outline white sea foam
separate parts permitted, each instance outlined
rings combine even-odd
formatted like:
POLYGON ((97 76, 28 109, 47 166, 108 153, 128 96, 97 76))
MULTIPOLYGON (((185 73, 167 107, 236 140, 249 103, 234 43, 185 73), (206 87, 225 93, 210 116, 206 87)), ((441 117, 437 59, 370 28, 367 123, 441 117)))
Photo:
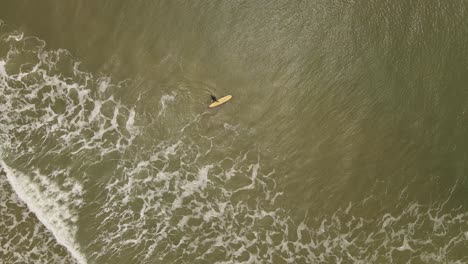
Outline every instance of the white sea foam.
POLYGON ((199 192, 203 191, 206 187, 208 183, 208 173, 211 168, 213 168, 213 165, 208 165, 203 167, 198 171, 196 179, 192 181, 188 181, 184 183, 181 187, 182 192, 174 201, 172 205, 172 209, 176 209, 180 207, 182 203, 184 198, 191 196, 196 192, 199 192))
POLYGON ((135 108, 131 108, 129 114, 128 119, 126 123, 126 128, 130 133, 135 132, 136 129, 134 125, 135 121, 135 108))
POLYGON ((212 263, 274 263, 278 258, 287 263, 330 263, 334 262, 373 263, 395 260, 392 252, 422 253, 420 258, 415 254, 409 259, 422 259, 429 263, 444 263, 448 258, 451 249, 464 243, 466 234, 454 237, 444 234, 452 241, 450 246, 437 242, 427 243, 430 236, 417 230, 418 226, 429 225, 439 229, 439 224, 446 229, 456 228, 458 220, 468 220, 468 214, 458 212, 432 215, 433 208, 411 204, 399 214, 384 214, 378 219, 367 219, 354 215, 352 203, 328 216, 313 219, 307 218, 297 223, 273 202, 279 193, 275 188, 271 173, 264 173, 262 163, 257 156, 244 153, 234 158, 228 158, 230 166, 221 168, 218 164, 204 163, 200 155, 192 155, 192 151, 203 153, 198 144, 180 140, 173 143, 167 142, 159 144, 156 151, 150 151, 145 155, 141 155, 128 167, 122 164, 124 178, 116 179, 109 188, 111 195, 104 208, 110 208, 101 216, 118 223, 115 231, 108 230, 103 226, 100 233, 108 235, 97 236, 95 243, 105 241, 105 252, 115 252, 126 249, 130 250, 129 245, 148 244, 147 251, 135 253, 134 259, 146 264, 156 259, 162 262, 174 254, 199 261, 211 260, 214 252, 223 252, 224 258, 212 263), (167 163, 182 162, 175 171, 168 166, 156 166, 163 161, 167 163), (143 203, 139 210, 133 212, 127 208, 141 199, 143 203), (231 186, 229 182, 247 178, 250 182, 239 187, 235 184, 231 186), (128 236, 128 243, 118 241, 123 235, 128 236), (146 230, 145 234, 135 234, 134 230, 146 230), (242 199, 236 198, 242 190, 242 199), (156 227, 151 225, 152 220, 157 222, 156 227), (427 255, 431 252, 439 252, 434 255, 427 255), (140 178, 143 171, 147 176, 140 178))
MULTIPOLYGON (((0 124, 0 130, 6 134, 24 131, 21 138, 13 138, 9 145, 13 147, 17 145, 41 134, 45 138, 59 138, 68 146, 80 146, 84 149, 101 149, 103 155, 115 151, 122 152, 133 140, 140 133, 135 125, 136 114, 134 108, 130 108, 123 105, 111 95, 104 95, 112 81, 107 77, 94 80, 91 74, 78 70, 78 63, 73 64, 74 79, 67 78, 50 72, 61 61, 73 60, 66 50, 44 51, 45 43, 41 40, 31 37, 8 37, 2 40, 10 44, 10 50, 7 57, 0 60, 0 68, 1 118, 9 122, 0 124), (15 66, 15 60, 34 57, 34 54, 38 59, 22 64, 33 66, 25 68, 20 67, 20 71, 11 70, 7 71, 7 65, 15 66), (39 46, 28 47, 22 42, 35 40, 39 46), (126 118, 126 127, 119 127, 118 118, 126 118), (91 92, 93 84, 100 94, 95 95, 91 92), (17 52, 16 46, 22 46, 22 52, 17 52), (107 137, 114 137, 114 140, 102 140, 107 137), (89 109, 90 104, 93 108, 89 109)), ((81 150, 75 149, 75 153, 81 150)))
POLYGON ((37 172, 31 177, 13 169, 6 165, 3 160, 0 164, 6 173, 8 181, 17 195, 46 227, 46 228, 52 232, 57 241, 66 248, 79 263, 86 263, 86 259, 80 252, 80 247, 76 240, 77 226, 77 208, 82 204, 82 187, 76 182, 71 182, 70 178, 67 183, 73 185, 72 189, 68 192, 54 182, 48 179, 48 177, 37 172))
POLYGON ((111 96, 106 95, 111 85, 110 78, 95 79, 91 74, 79 70, 79 62, 75 62, 67 50, 45 50, 45 42, 35 37, 28 37, 21 34, 0 34, 0 46, 10 50, 5 54, 0 54, 0 121, 0 158, 25 159, 27 163, 22 167, 39 168, 24 173, 2 162, 0 164, 7 173, 7 178, 14 191, 52 234, 80 263, 86 263, 87 258, 76 240, 79 211, 83 203, 84 190, 82 185, 83 175, 69 174, 70 163, 53 162, 70 153, 78 166, 84 166, 89 158, 94 163, 96 155, 103 157, 109 153, 124 152, 132 143, 138 134, 137 117, 134 107, 127 107, 111 96), (74 65, 69 69, 59 69, 65 72, 72 71, 73 76, 69 77, 62 73, 57 74, 58 64, 62 65, 74 65), (44 167, 50 173, 40 173, 44 167), (119 125, 119 120, 123 120, 123 126, 119 125))
POLYGON ((106 91, 110 84, 111 79, 107 77, 108 78, 104 78, 100 79, 99 83, 98 84, 98 91, 102 93, 104 93, 106 91))
POLYGON ((69 264, 77 263, 75 259, 59 244, 54 241, 53 234, 42 224, 13 191, 4 172, 0 167, 0 214, 1 218, 0 225, 1 234, 0 253, 2 263, 46 263, 69 264))
POLYGON ((7 75, 5 67, 6 62, 4 60, 0 60, 0 76, 1 78, 5 78, 7 75))
POLYGON ((161 97, 160 102, 160 109, 158 115, 158 117, 163 116, 165 115, 165 111, 168 104, 168 103, 173 102, 175 101, 176 97, 177 94, 174 92, 170 95, 166 94, 161 97))

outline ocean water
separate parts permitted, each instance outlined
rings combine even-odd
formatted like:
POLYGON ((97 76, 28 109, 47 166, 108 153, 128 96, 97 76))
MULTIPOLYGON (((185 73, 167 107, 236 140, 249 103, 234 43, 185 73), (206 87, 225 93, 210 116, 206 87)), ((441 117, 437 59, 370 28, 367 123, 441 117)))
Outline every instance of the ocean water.
POLYGON ((0 263, 426 263, 468 263, 468 18, 466 1, 166 1, 2 1, 0 7, 0 263), (207 109, 211 93, 221 96, 232 93, 233 99, 219 108, 207 109))

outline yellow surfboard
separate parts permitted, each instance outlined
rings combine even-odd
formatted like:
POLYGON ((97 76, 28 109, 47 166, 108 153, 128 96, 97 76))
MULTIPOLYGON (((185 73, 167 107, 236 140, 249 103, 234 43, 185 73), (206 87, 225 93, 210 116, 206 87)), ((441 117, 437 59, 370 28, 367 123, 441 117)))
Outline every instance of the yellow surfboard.
POLYGON ((232 98, 232 95, 227 95, 210 104, 209 107, 210 108, 216 107, 225 103, 228 101, 232 98))

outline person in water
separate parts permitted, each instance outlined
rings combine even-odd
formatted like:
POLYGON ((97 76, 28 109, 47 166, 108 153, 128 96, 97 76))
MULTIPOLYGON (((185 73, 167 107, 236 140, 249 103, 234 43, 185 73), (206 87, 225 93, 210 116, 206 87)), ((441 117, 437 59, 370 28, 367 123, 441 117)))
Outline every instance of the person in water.
POLYGON ((218 100, 214 95, 210 95, 211 97, 212 102, 217 102, 218 100))

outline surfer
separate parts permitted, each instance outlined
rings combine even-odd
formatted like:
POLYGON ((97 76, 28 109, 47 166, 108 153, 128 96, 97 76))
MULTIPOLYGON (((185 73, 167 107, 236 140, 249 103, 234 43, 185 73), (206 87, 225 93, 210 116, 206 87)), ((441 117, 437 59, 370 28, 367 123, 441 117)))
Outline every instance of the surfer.
POLYGON ((224 96, 218 100, 217 97, 212 94, 210 94, 211 99, 212 101, 210 105, 207 107, 211 108, 219 106, 225 103, 231 99, 232 97, 232 95, 228 95, 224 96))

